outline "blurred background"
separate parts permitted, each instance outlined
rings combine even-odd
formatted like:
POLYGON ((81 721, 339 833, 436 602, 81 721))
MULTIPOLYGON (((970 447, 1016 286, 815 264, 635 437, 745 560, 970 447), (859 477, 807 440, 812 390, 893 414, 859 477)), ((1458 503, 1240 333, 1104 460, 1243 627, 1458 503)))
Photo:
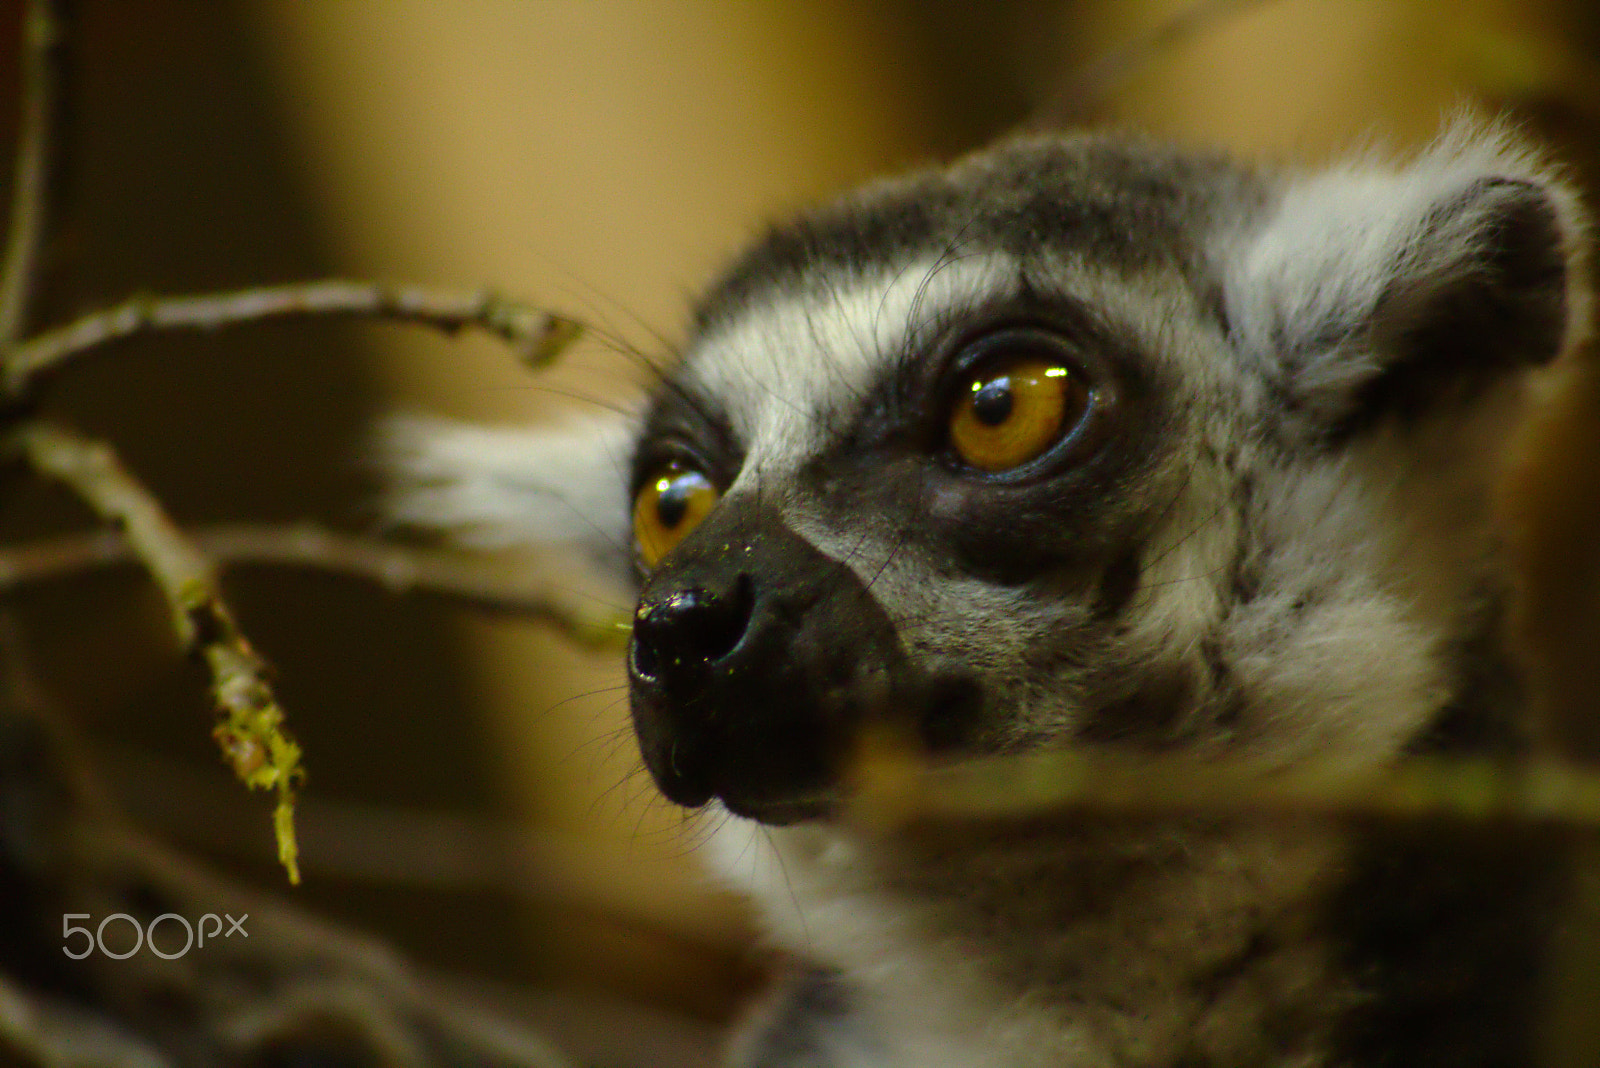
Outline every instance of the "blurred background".
MULTIPOLYGON (((557 370, 535 377, 492 341, 343 323, 276 324, 204 336, 141 339, 67 374, 48 402, 78 426, 111 439, 183 522, 314 519, 358 533, 377 527, 366 445, 374 419, 398 407, 506 423, 539 419, 638 390, 646 375, 627 347, 665 356, 681 338, 688 299, 764 223, 881 172, 960 155, 1032 117, 1124 126, 1263 159, 1313 161, 1374 143, 1400 150, 1425 142, 1460 103, 1516 112, 1584 176, 1593 175, 1600 109, 1600 16, 1587 0, 1281 0, 1277 2, 856 0, 353 0, 315 4, 270 0, 102 0, 82 5, 62 239, 51 249, 42 320, 52 323, 135 292, 179 293, 334 275, 499 290, 598 325, 557 370)), ((519 1001, 581 1048, 627 1013, 693 1054, 759 983, 765 959, 737 899, 709 886, 691 857, 695 828, 655 799, 628 734, 618 655, 579 652, 534 624, 481 616, 324 575, 252 569, 228 579, 245 630, 270 659, 310 771, 302 809, 305 883, 294 898, 386 937, 423 961, 519 1001)), ((276 888, 266 801, 238 790, 214 756, 202 681, 165 638, 164 609, 135 572, 92 573, 13 594, 43 688, 86 729, 116 790, 139 820, 235 874, 276 888)), ((22 484, 8 498, 0 533, 15 540, 82 528, 85 515, 60 493, 22 484)), ((3 54, 15 55, 20 4, 5 0, 3 54)))

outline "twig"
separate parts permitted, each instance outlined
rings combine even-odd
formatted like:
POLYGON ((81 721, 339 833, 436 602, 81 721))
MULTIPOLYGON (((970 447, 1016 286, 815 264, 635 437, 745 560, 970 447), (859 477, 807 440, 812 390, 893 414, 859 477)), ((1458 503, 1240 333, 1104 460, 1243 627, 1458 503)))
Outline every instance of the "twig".
POLYGON ((49 189, 60 92, 64 13, 62 0, 31 0, 26 10, 23 34, 21 113, 5 254, 0 271, 0 341, 15 340, 25 332, 29 305, 36 279, 39 253, 47 228, 49 209, 49 189))
POLYGON ((1135 75, 1165 54, 1177 49, 1227 20, 1274 0, 1196 0, 1156 26, 1098 58, 1071 70, 1045 97, 1044 101, 1024 125, 1025 129, 1046 130, 1082 123, 1096 114, 1106 101, 1135 75))
POLYGON ((208 330, 276 318, 346 316, 403 321, 429 326, 452 334, 469 327, 485 330, 518 348, 520 358, 533 367, 550 362, 582 331, 578 321, 508 300, 488 290, 464 293, 343 280, 325 280, 210 294, 167 297, 138 297, 7 347, 4 353, 5 387, 13 395, 20 393, 42 372, 114 342, 149 332, 187 329, 208 330))
MULTIPOLYGON (((217 567, 225 570, 248 566, 284 566, 318 570, 368 581, 396 594, 422 593, 443 597, 479 610, 533 618, 551 624, 569 638, 587 645, 615 646, 626 640, 628 615, 599 611, 526 568, 501 566, 479 555, 386 543, 373 539, 335 533, 311 523, 218 525, 186 531, 187 538, 217 567)), ((140 562, 127 537, 113 531, 98 531, 0 548, 0 592, 92 569, 140 562)))
POLYGON ((15 440, 37 471, 71 486, 100 516, 123 530, 130 546, 162 590, 172 613, 173 626, 183 648, 204 662, 210 670, 220 720, 213 732, 236 775, 253 789, 276 789, 278 797, 274 818, 279 857, 293 884, 299 881, 293 818, 294 790, 303 776, 300 748, 283 729, 283 713, 267 681, 269 668, 239 631, 220 594, 209 562, 167 516, 158 501, 123 467, 110 447, 41 422, 28 422, 17 430, 15 440))
POLYGON ((919 768, 904 755, 880 746, 858 766, 856 811, 867 823, 890 826, 918 819, 1017 818, 1070 810, 1148 815, 1194 813, 1355 816, 1399 820, 1438 818, 1471 821, 1545 822, 1600 828, 1600 774, 1572 765, 1542 761, 1502 763, 1482 759, 1409 757, 1392 767, 1360 770, 1340 760, 1309 760, 1281 766, 1239 755, 1208 760, 1167 754, 1122 752, 1078 748, 983 758, 919 768))

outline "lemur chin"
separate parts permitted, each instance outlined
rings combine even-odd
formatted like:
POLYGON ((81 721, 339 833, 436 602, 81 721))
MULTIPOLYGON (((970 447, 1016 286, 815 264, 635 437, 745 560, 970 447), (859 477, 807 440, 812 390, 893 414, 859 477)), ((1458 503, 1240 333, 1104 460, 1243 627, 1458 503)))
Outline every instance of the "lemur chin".
POLYGON ((727 812, 710 848, 738 887, 753 890, 794 975, 732 1043, 732 1065, 1136 1068, 1485 1068, 1528 1063, 1546 929, 1561 891, 1561 865, 1536 837, 1253 816, 1151 819, 1080 815, 913 835, 869 834, 838 818, 842 768, 865 728, 886 723, 942 759, 1084 744, 1297 761, 1334 754, 1358 771, 1431 750, 1512 755, 1528 743, 1521 687, 1499 632, 1508 579, 1489 494, 1532 376, 1584 331, 1580 211, 1572 192, 1502 130, 1461 125, 1404 166, 1364 160, 1320 171, 1268 170, 1128 139, 1070 135, 1016 139, 947 167, 880 182, 774 229, 734 262, 698 306, 684 358, 626 418, 531 432, 413 424, 399 458, 401 518, 475 538, 575 542, 639 591, 627 664, 633 720, 648 771, 671 801, 727 812))

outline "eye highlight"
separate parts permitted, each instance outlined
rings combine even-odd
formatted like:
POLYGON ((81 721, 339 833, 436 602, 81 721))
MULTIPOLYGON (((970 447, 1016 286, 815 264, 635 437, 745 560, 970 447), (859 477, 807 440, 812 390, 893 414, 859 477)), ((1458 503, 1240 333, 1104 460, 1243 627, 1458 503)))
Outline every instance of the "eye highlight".
POLYGON ((646 481, 635 499, 633 514, 634 535, 641 563, 651 568, 699 524, 720 499, 720 493, 704 473, 679 461, 671 461, 657 469, 646 481))
POLYGON ((951 448, 963 464, 991 474, 1015 469, 1042 455, 1079 425, 1089 410, 1091 393, 1076 373, 1033 332, 989 338, 980 345, 994 354, 979 361, 960 381, 949 411, 948 436, 951 448))

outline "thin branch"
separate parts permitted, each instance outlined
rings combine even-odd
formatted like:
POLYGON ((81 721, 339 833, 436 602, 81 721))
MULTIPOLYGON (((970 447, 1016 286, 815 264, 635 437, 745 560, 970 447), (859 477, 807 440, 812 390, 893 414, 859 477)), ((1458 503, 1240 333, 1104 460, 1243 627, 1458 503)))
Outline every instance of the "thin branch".
POLYGON ((1600 774, 1574 765, 1544 761, 1497 762, 1483 759, 1409 757, 1388 768, 1360 769, 1338 760, 1310 759, 1289 764, 1233 755, 1206 760, 1191 756, 1078 748, 973 759, 931 767, 907 749, 879 743, 862 758, 853 777, 857 787, 853 810, 867 825, 892 826, 924 819, 1009 819, 1073 810, 1141 815, 1210 814, 1337 815, 1402 820, 1437 818, 1470 821, 1547 822, 1600 829, 1600 774))
MULTIPOLYGON (((185 536, 219 569, 253 566, 284 566, 322 571, 369 581, 395 594, 427 594, 442 597, 482 611, 533 618, 554 626, 568 638, 587 645, 616 647, 627 639, 628 616, 598 609, 526 567, 509 567, 475 554, 392 544, 373 539, 336 533, 309 522, 286 524, 227 524, 188 530, 185 536)), ((0 592, 98 568, 138 563, 140 559, 126 536, 113 531, 99 531, 0 548, 0 592)))
POLYGON ((274 818, 279 857, 293 883, 299 880, 293 821, 294 790, 303 774, 300 748, 282 728, 284 716, 267 680, 270 669, 239 631, 219 592, 211 564, 166 515, 159 502, 123 467, 110 447, 41 422, 28 422, 16 430, 15 441, 36 470, 71 487, 99 515, 125 532, 128 542, 164 594, 172 614, 173 627, 183 648, 206 664, 210 672, 220 721, 213 732, 236 775, 253 789, 276 789, 278 797, 274 818))
POLYGON ((1024 125, 1025 129, 1045 130, 1080 124, 1097 115, 1109 99, 1137 74, 1165 55, 1175 51, 1228 20, 1275 0, 1196 0, 1154 27, 1094 60, 1072 70, 1046 95, 1045 100, 1024 125))
POLYGON ((334 279, 200 295, 133 298, 115 307, 93 313, 65 326, 10 345, 4 352, 5 388, 14 395, 22 392, 35 377, 68 361, 118 341, 146 333, 176 330, 210 330, 276 318, 345 316, 402 321, 429 326, 453 334, 469 327, 483 330, 516 347, 521 360, 534 367, 551 362, 582 330, 578 321, 503 298, 488 290, 464 293, 334 279))
POLYGON ((21 113, 5 254, 0 270, 0 340, 18 339, 27 328, 27 315, 38 268, 39 251, 47 231, 49 211, 49 188, 61 88, 65 17, 61 0, 31 0, 27 8, 23 30, 21 113))

